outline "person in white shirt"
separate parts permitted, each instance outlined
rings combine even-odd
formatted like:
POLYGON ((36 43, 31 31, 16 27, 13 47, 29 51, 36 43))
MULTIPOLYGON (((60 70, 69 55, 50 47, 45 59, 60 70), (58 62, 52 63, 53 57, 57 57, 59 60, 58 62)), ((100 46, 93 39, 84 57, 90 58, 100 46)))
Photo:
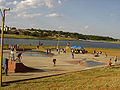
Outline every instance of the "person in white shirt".
POLYGON ((14 61, 14 49, 12 49, 10 53, 10 57, 11 61, 14 61))

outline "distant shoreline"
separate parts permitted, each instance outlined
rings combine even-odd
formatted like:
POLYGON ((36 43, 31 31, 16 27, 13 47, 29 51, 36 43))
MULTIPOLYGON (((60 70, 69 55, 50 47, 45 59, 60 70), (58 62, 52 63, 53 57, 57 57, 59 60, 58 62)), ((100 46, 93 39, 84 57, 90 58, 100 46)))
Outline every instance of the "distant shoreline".
POLYGON ((96 40, 81 40, 83 39, 79 40, 78 40, 74 38, 62 38, 62 37, 58 39, 59 38, 47 37, 42 37, 44 38, 39 37, 29 36, 25 35, 21 35, 9 34, 4 34, 4 38, 9 38, 22 39, 30 39, 43 40, 58 40, 71 41, 84 41, 97 42, 101 42, 114 43, 120 43, 120 41, 110 41, 96 40))

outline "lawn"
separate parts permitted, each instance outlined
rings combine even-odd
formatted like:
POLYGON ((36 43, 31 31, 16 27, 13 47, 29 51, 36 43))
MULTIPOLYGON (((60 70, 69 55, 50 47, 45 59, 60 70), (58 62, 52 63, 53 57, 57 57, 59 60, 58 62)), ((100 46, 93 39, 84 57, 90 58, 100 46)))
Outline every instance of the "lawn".
POLYGON ((112 56, 116 56, 120 57, 120 49, 116 49, 106 48, 84 48, 91 53, 95 52, 93 51, 96 50, 96 52, 102 51, 103 53, 102 54, 108 53, 106 54, 112 56))
POLYGON ((119 90, 120 86, 120 66, 112 66, 111 68, 109 67, 98 68, 89 70, 86 70, 78 72, 74 72, 68 73, 61 75, 55 76, 44 78, 30 80, 26 81, 22 81, 14 83, 3 83, 2 90, 8 90, 6 89, 13 90, 119 90))

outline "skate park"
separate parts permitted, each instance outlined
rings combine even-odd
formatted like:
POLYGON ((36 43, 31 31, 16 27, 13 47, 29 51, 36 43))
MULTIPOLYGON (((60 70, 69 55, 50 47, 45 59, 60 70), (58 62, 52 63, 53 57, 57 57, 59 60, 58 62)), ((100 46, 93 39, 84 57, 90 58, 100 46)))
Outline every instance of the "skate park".
MULTIPOLYGON (((21 64, 19 65, 17 71, 14 70, 18 67, 16 66, 13 71, 8 70, 8 76, 6 76, 3 74, 2 78, 4 83, 5 82, 12 82, 24 80, 28 80, 30 79, 46 77, 51 76, 62 74, 70 72, 81 71, 81 70, 85 70, 93 68, 102 67, 106 65, 107 65, 107 60, 108 58, 112 58, 114 56, 109 56, 106 58, 105 59, 105 55, 100 55, 99 57, 95 57, 94 54, 89 53, 83 54, 75 54, 75 58, 73 59, 72 60, 71 52, 67 52, 67 53, 60 52, 60 55, 56 50, 52 50, 51 53, 53 54, 47 54, 47 49, 46 51, 43 47, 45 53, 41 52, 37 50, 38 51, 32 50, 34 51, 29 51, 23 52, 23 57, 21 61, 21 63, 15 62, 17 64, 21 64), (56 59, 56 66, 54 66, 52 60, 55 59, 56 59)), ((9 50, 4 50, 4 57, 9 56, 9 50)), ((12 66, 14 66, 13 63, 12 66)))

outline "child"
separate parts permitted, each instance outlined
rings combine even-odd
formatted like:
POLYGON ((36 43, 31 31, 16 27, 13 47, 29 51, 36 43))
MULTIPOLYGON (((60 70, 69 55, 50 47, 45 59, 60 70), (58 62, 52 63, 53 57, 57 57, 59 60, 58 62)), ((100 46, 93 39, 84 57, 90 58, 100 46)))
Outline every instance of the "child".
POLYGON ((56 63, 56 59, 53 59, 54 67, 56 63))
POLYGON ((109 64, 110 68, 112 63, 111 62, 111 58, 109 61, 109 64))

